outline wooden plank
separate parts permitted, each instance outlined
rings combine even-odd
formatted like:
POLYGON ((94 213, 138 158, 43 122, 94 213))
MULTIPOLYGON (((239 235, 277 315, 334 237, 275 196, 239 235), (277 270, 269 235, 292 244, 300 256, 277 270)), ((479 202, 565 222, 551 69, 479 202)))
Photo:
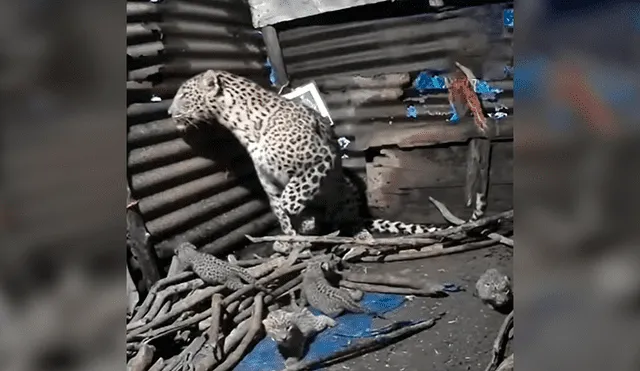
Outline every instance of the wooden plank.
MULTIPOLYGON (((397 149, 384 149, 367 164, 367 182, 369 207, 374 217, 421 223, 445 223, 439 212, 428 200, 429 195, 444 203, 460 218, 470 218, 473 209, 465 205, 465 192, 467 173, 467 159, 468 145, 457 145, 416 148, 409 150, 397 149)), ((492 142, 491 162, 486 214, 489 215, 512 208, 513 170, 513 153, 512 142, 492 142)))
MULTIPOLYGON (((438 224, 446 224, 440 213, 428 200, 429 195, 446 204, 453 214, 466 220, 471 216, 472 208, 467 208, 462 200, 464 193, 464 187, 431 188, 412 189, 399 193, 385 193, 386 205, 370 206, 370 210, 373 217, 394 220, 398 220, 411 223, 438 224)), ((484 216, 490 216, 509 209, 513 207, 513 184, 491 184, 488 199, 488 206, 484 216)))
POLYGON ((160 279, 160 275, 158 265, 158 260, 153 247, 150 241, 150 236, 145 227, 144 222, 138 208, 137 204, 132 197, 129 187, 127 187, 127 208, 126 212, 127 230, 127 241, 133 255, 136 259, 140 267, 144 288, 148 291, 154 283, 160 279))
MULTIPOLYGON (((465 185, 465 202, 466 206, 471 206, 475 203, 484 203, 488 192, 490 160, 491 150, 491 144, 488 139, 478 138, 470 140, 468 149, 467 166, 467 171, 465 185)), ((482 209, 482 205, 475 205, 479 210, 482 209)))

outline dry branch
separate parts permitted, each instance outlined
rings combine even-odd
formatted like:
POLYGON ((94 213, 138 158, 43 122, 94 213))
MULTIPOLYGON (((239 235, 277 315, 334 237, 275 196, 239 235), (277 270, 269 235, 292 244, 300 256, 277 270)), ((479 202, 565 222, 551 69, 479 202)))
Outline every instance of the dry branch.
POLYGON ((357 283, 372 284, 387 286, 411 288, 418 290, 424 290, 437 292, 442 290, 444 287, 442 284, 428 280, 422 279, 414 279, 386 274, 367 273, 365 274, 345 271, 341 273, 342 276, 345 280, 357 283))
POLYGON ((155 317, 156 317, 167 298, 174 295, 185 292, 189 292, 198 288, 204 286, 204 282, 200 279, 197 278, 190 281, 181 283, 176 285, 170 286, 157 293, 153 304, 147 313, 143 316, 141 320, 133 323, 127 326, 127 330, 133 329, 149 322, 155 317))
POLYGON ((479 219, 475 221, 471 221, 461 225, 454 227, 421 234, 412 235, 412 239, 415 235, 416 238, 439 238, 446 237, 452 235, 461 233, 496 222, 513 219, 513 210, 509 210, 495 215, 479 219))
MULTIPOLYGON (((162 369, 167 371, 176 369, 176 366, 183 364, 190 364, 193 358, 200 350, 206 342, 204 336, 199 336, 192 341, 180 354, 167 361, 166 366, 162 369)), ((178 368, 179 371, 182 367, 178 368)))
POLYGON ((421 289, 417 289, 402 287, 396 287, 384 285, 374 284, 370 284, 354 282, 343 280, 339 281, 339 286, 351 289, 362 290, 360 291, 370 292, 394 294, 408 295, 425 296, 431 296, 441 294, 444 290, 437 290, 425 288, 421 289))
POLYGON ((465 221, 464 220, 459 218, 452 214, 448 208, 441 202, 437 200, 432 197, 429 197, 430 203, 431 201, 434 205, 442 215, 444 219, 448 221, 450 223, 456 225, 461 225, 465 223, 465 221))
POLYGON ((263 302, 264 296, 263 292, 258 292, 254 301, 254 310, 247 333, 236 349, 228 356, 224 362, 214 369, 214 371, 229 371, 240 361, 249 347, 256 337, 259 332, 262 328, 263 302))
POLYGON ((386 246, 413 247, 429 245, 439 242, 441 238, 465 232, 500 220, 513 218, 513 210, 463 224, 456 227, 449 228, 426 233, 413 235, 410 237, 399 237, 363 239, 351 237, 325 236, 288 236, 284 235, 276 236, 254 237, 247 235, 246 238, 255 243, 260 242, 276 242, 274 241, 287 242, 322 243, 333 244, 356 244, 364 246, 386 246))
POLYGON ((488 240, 484 241, 474 242, 456 246, 445 248, 439 248, 431 250, 415 252, 410 252, 381 256, 376 256, 362 257, 360 261, 367 262, 386 262, 401 261, 421 259, 447 255, 469 251, 480 249, 496 245, 497 242, 493 240, 488 240))
MULTIPOLYGON (((200 291, 188 296, 175 304, 170 312, 164 315, 159 316, 155 318, 149 323, 129 331, 126 338, 128 342, 159 325, 173 318, 178 316, 196 305, 209 298, 214 294, 222 290, 223 286, 217 286, 215 287, 209 287, 205 288, 200 291)), ((148 337, 156 336, 163 332, 159 331, 158 331, 148 333, 148 337)), ((166 330, 172 327, 172 325, 163 328, 166 330)), ((177 328, 181 329, 182 327, 177 328)))
POLYGON ((507 357, 500 365, 497 369, 496 371, 513 371, 514 369, 514 355, 513 353, 507 357))
POLYGON ((147 370, 150 371, 161 371, 163 368, 165 364, 165 362, 163 358, 161 357, 147 370))
POLYGON ((131 319, 130 323, 136 322, 142 318, 147 312, 151 306, 155 298, 156 293, 162 289, 168 286, 181 281, 191 278, 195 274, 191 272, 184 272, 174 276, 164 278, 159 280, 152 286, 147 295, 143 303, 139 306, 137 311, 133 318, 131 319))
MULTIPOLYGON (((171 312, 164 316, 155 318, 151 323, 131 331, 126 338, 127 341, 131 341, 137 337, 143 337, 147 338, 163 336, 182 329, 197 323, 211 316, 211 310, 210 308, 185 320, 173 322, 174 323, 152 331, 145 332, 173 317, 177 314, 184 312, 184 310, 179 312, 177 303, 171 312)), ((257 281, 258 285, 266 286, 269 283, 288 274, 299 271, 305 268, 308 263, 304 262, 293 266, 279 269, 267 276, 257 281)), ((236 291, 224 299, 222 305, 226 308, 230 308, 231 303, 235 302, 244 295, 255 289, 254 285, 247 285, 240 290, 236 291)), ((216 291, 209 291, 207 296, 203 298, 199 296, 196 303, 194 299, 190 304, 190 307, 208 298, 215 293, 222 289, 219 285, 218 287, 204 289, 216 289, 216 291)))
POLYGON ((426 238, 398 237, 367 239, 367 240, 351 237, 327 236, 305 236, 299 235, 293 236, 282 235, 278 236, 272 236, 258 237, 246 236, 250 241, 255 243, 260 242, 273 242, 277 241, 284 242, 299 242, 314 243, 337 244, 356 244, 366 246, 386 246, 390 245, 399 246, 406 246, 410 247, 428 245, 439 242, 437 240, 426 238))
MULTIPOLYGON (((439 211, 446 220, 452 224, 459 226, 465 224, 465 221, 459 218, 454 215, 450 211, 444 204, 437 200, 429 196, 429 199, 439 211)), ((496 233, 491 233, 486 237, 488 237, 501 243, 508 246, 513 247, 514 243, 512 239, 508 238, 496 233)))
POLYGON ((284 371, 298 371, 316 369, 320 367, 324 367, 344 361, 353 357, 357 356, 382 348, 395 342, 431 327, 443 316, 441 315, 438 317, 416 323, 388 333, 365 339, 333 354, 321 358, 316 360, 308 361, 304 361, 287 367, 284 371))
MULTIPOLYGON (((293 290, 302 282, 302 277, 298 276, 292 280, 275 290, 264 298, 265 304, 269 305, 275 300, 285 294, 289 291, 293 290)), ((238 323, 249 317, 250 313, 250 308, 247 308, 234 317, 233 322, 238 323)))
POLYGON ((138 351, 138 353, 128 362, 127 367, 127 371, 143 371, 147 370, 153 359, 155 350, 153 346, 147 344, 143 344, 138 351))
POLYGON ((209 342, 213 349, 214 356, 218 356, 219 346, 218 348, 220 330, 222 317, 222 296, 219 294, 214 294, 212 297, 211 311, 212 309, 211 324, 208 332, 209 336, 209 342))
POLYGON ((512 310, 507 316, 504 321, 499 330, 493 345, 492 352, 492 358, 489 364, 484 371, 496 371, 496 370, 501 362, 504 355, 505 349, 508 339, 509 330, 513 327, 514 321, 514 313, 512 310))

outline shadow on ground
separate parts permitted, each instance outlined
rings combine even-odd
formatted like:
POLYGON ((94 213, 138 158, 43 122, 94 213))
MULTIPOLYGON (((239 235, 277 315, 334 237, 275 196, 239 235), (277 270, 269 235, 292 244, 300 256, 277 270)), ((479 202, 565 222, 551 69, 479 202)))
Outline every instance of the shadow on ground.
POLYGON ((475 283, 481 274, 488 268, 496 268, 512 277, 512 248, 497 246, 491 248, 435 258, 403 262, 367 264, 369 272, 394 273, 403 271, 417 278, 423 277, 442 282, 450 282, 461 286, 465 291, 452 294, 444 298, 428 298, 416 297, 399 310, 386 316, 392 320, 414 320, 430 318, 441 312, 446 311, 446 316, 433 327, 393 345, 377 351, 330 367, 325 370, 376 371, 388 370, 399 371, 444 371, 483 370, 490 361, 492 344, 505 316, 484 305, 478 298, 473 296, 475 283))

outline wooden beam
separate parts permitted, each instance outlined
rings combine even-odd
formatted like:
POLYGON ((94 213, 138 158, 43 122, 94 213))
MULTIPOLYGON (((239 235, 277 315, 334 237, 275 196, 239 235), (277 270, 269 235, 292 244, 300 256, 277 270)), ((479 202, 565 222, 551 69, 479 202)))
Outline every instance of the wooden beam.
POLYGON ((289 79, 286 70, 281 48, 279 42, 277 32, 273 26, 264 26, 262 30, 263 39, 266 47, 268 56, 272 67, 276 74, 276 84, 280 87, 289 83, 289 79))
POLYGON ((142 273, 143 285, 148 291, 154 283, 160 279, 157 256, 150 241, 150 235, 146 229, 144 222, 138 208, 136 201, 132 198, 130 188, 127 186, 127 206, 126 215, 128 239, 128 244, 134 257, 135 257, 140 267, 142 273))
POLYGON ((486 204, 488 196, 489 174, 491 151, 491 143, 489 139, 481 138, 475 138, 470 140, 468 151, 467 164, 467 170, 465 186, 465 202, 468 207, 474 204, 474 213, 479 214, 483 212, 486 208, 486 204))

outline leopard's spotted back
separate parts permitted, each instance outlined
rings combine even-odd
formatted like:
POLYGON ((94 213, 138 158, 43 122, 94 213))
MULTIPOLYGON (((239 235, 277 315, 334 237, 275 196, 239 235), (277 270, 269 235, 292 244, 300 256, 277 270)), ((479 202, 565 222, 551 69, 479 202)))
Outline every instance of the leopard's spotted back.
POLYGON ((330 233, 338 229, 345 234, 360 235, 368 230, 384 233, 423 233, 430 229, 421 225, 364 218, 361 212, 366 200, 360 196, 343 172, 337 139, 330 125, 312 110, 300 103, 286 99, 245 78, 223 71, 208 70, 184 82, 176 94, 168 111, 179 126, 188 127, 201 122, 218 123, 229 129, 246 149, 252 159, 258 178, 269 199, 271 208, 278 220, 284 234, 293 235, 300 233, 319 233, 318 226, 327 227, 321 233, 330 233))

